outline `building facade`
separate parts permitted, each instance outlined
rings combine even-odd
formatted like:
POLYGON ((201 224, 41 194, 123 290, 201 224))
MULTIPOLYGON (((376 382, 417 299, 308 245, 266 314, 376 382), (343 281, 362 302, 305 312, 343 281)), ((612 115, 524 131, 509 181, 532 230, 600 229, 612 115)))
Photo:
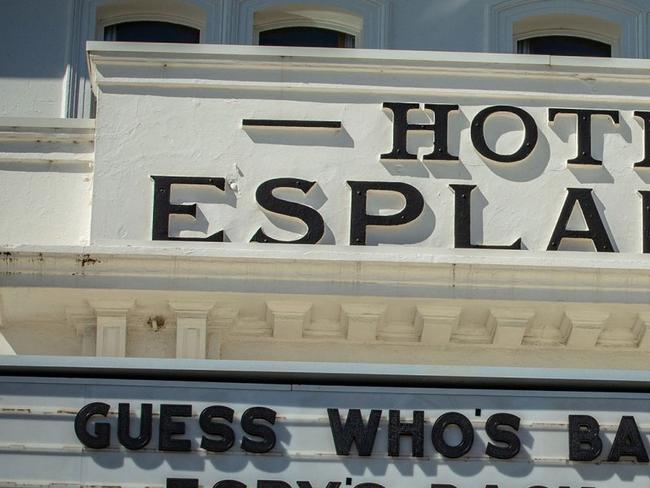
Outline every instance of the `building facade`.
POLYGON ((0 119, 0 369, 4 375, 0 387, 0 485, 256 486, 260 488, 423 485, 621 486, 647 481, 650 290, 650 131, 648 3, 644 1, 522 0, 337 0, 288 3, 272 0, 117 1, 73 0, 52 3, 6 0, 1 4, 0 119))

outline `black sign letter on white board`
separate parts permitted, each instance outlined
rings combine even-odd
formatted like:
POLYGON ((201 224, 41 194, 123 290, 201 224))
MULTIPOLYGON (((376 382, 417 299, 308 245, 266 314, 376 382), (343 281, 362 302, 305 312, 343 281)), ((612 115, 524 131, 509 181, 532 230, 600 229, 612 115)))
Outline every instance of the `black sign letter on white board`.
POLYGON ((649 462, 648 455, 643 440, 633 416, 623 416, 619 425, 617 432, 607 459, 608 462, 618 462, 622 456, 635 457, 637 462, 649 462))
POLYGON ((593 417, 586 415, 569 415, 569 459, 572 461, 591 461, 595 459, 600 455, 602 448, 602 441, 599 436, 599 424, 593 417))
POLYGON ((200 447, 211 452, 224 452, 228 450, 233 446, 235 438, 234 431, 230 426, 220 422, 215 422, 216 418, 232 423, 234 415, 233 409, 225 406, 213 405, 205 408, 201 413, 199 419, 199 424, 203 433, 220 438, 216 439, 202 435, 200 447))
POLYGON ((535 148, 538 138, 538 129, 532 116, 522 109, 517 107, 509 106, 493 106, 481 110, 474 118, 471 125, 471 136, 472 142, 475 148, 482 156, 496 162, 509 163, 520 161, 528 157, 535 148), (510 154, 499 154, 489 148, 485 138, 485 125, 487 118, 496 113, 508 113, 517 117, 522 121, 524 128, 524 139, 520 147, 514 152, 510 154))
POLYGON ((474 430, 472 425, 468 418, 457 412, 448 412, 441 415, 434 424, 431 435, 434 448, 445 457, 450 458, 458 458, 470 451, 474 440, 474 430), (456 445, 449 445, 444 438, 444 432, 450 425, 456 425, 460 430, 462 438, 460 443, 456 445))
POLYGON ((400 410, 389 410, 389 428, 388 455, 392 457, 399 457, 400 453, 400 440, 401 436, 410 436, 411 440, 412 448, 411 452, 413 457, 423 457, 424 431, 424 411, 420 410, 413 411, 413 422, 402 422, 400 410))
POLYGON ((378 226, 397 226, 405 224, 418 218, 424 209, 424 200, 421 193, 415 188, 409 184, 398 182, 366 181, 346 181, 351 189, 350 241, 350 245, 365 245, 367 226, 371 225, 378 226), (367 193, 372 190, 394 192, 401 194, 405 199, 405 206, 399 213, 388 215, 367 215, 367 193))
POLYGON ((108 404, 100 402, 94 402, 84 406, 77 414, 74 423, 74 427, 77 438, 87 447, 94 449, 100 449, 108 447, 110 443, 110 425, 105 422, 96 422, 94 428, 95 432, 94 435, 90 434, 87 429, 87 425, 91 418, 96 415, 107 416, 110 408, 108 404))
POLYGON ((265 234, 260 227, 252 238, 250 242, 308 244, 317 244, 323 237, 325 230, 325 225, 322 216, 314 209, 305 205, 280 199, 273 195, 273 191, 278 188, 296 188, 306 195, 316 185, 316 181, 310 181, 294 178, 277 178, 263 182, 258 187, 256 193, 256 199, 259 205, 266 210, 274 213, 300 219, 307 227, 307 232, 300 238, 293 240, 286 241, 273 239, 265 234))
POLYGON ((547 250, 558 250, 560 243, 563 238, 585 239, 592 240, 597 252, 615 252, 593 198, 591 189, 587 188, 568 188, 568 194, 562 209, 555 228, 551 237, 547 250), (585 222, 587 226, 587 230, 569 230, 567 227, 572 212, 576 203, 578 203, 584 217, 585 222))
POLYGON ((578 109, 556 108, 549 108, 548 116, 549 122, 553 122, 557 115, 575 115, 577 118, 577 157, 566 161, 569 164, 576 164, 599 165, 603 162, 594 158, 591 153, 591 138, 592 134, 591 127, 592 115, 599 115, 611 118, 615 124, 619 124, 619 112, 615 110, 594 110, 578 109))
POLYGON ((432 152, 424 155, 423 160, 457 160, 457 157, 448 153, 448 121, 449 113, 459 109, 459 105, 424 104, 424 109, 434 111, 434 124, 408 124, 408 111, 420 109, 418 103, 403 103, 385 102, 382 108, 390 110, 393 114, 393 146, 390 152, 380 155, 381 160, 412 160, 417 159, 417 154, 407 153, 407 131, 432 131, 434 136, 433 148, 432 152))
POLYGON ((276 437, 272 428, 260 421, 263 421, 271 425, 275 425, 276 412, 270 408, 262 407, 252 407, 243 412, 241 419, 241 425, 244 432, 254 438, 243 436, 241 443, 241 448, 247 452, 256 453, 266 453, 274 448, 276 441, 276 437))
POLYGON ((151 441, 152 427, 152 404, 148 403, 141 404, 140 423, 140 433, 135 437, 131 436, 130 431, 130 403, 119 403, 118 410, 118 439, 121 445, 131 450, 138 450, 143 448, 151 441))
POLYGON ((152 175, 151 177, 154 181, 153 214, 152 240, 190 241, 223 242, 224 232, 220 231, 205 238, 173 237, 169 237, 169 215, 188 215, 196 219, 197 204, 183 205, 170 203, 171 187, 173 184, 212 186, 225 191, 225 178, 199 177, 169 176, 158 176, 152 175))
POLYGON ((159 451, 191 451, 191 443, 190 439, 176 437, 185 433, 185 423, 182 421, 174 421, 173 417, 192 417, 192 409, 191 405, 175 404, 160 404, 159 435, 159 451))
POLYGON ((344 427, 341 421, 339 410, 332 408, 327 409, 332 434, 337 455, 349 455, 353 443, 356 445, 359 456, 371 456, 382 412, 381 410, 371 410, 367 425, 364 422, 359 409, 349 409, 344 427))
POLYGON ((454 234, 454 248, 461 248, 492 249, 513 249, 517 250, 521 249, 521 238, 518 238, 512 245, 480 245, 471 243, 471 193, 477 185, 467 185, 453 184, 449 186, 455 192, 454 234))
POLYGON ((497 442, 504 444, 504 446, 499 446, 489 442, 486 449, 486 454, 492 458, 501 459, 510 459, 517 455, 520 451, 521 443, 518 437, 514 431, 518 431, 520 423, 520 418, 512 414, 504 413, 498 413, 490 416, 486 422, 486 432, 491 440, 497 442))

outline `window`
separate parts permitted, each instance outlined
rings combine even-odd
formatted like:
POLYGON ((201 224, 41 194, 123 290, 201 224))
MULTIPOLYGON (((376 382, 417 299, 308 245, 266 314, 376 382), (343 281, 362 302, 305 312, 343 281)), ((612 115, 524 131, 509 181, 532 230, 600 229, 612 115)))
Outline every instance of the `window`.
POLYGON ((316 27, 286 27, 274 29, 266 30, 259 33, 259 44, 269 46, 293 46, 316 47, 351 48, 355 47, 355 36, 334 30, 316 27))
POLYGON ((363 19, 358 15, 342 10, 316 5, 293 5, 280 8, 271 8, 255 12, 254 17, 254 37, 259 45, 276 46, 332 47, 337 48, 350 47, 358 47, 363 25, 363 19))
POLYGON ((572 56, 605 57, 611 57, 612 53, 612 48, 610 44, 591 39, 581 37, 561 35, 550 35, 529 38, 517 41, 517 53, 529 54, 561 55, 572 56))
MULTIPOLYGON (((625 57, 633 58, 644 56, 643 27, 647 14, 638 2, 628 0, 499 0, 494 2, 487 8, 486 27, 488 32, 486 49, 495 52, 533 52, 534 48, 530 39, 538 38, 559 37, 577 38, 586 41, 574 40, 570 42, 583 45, 569 48, 578 50, 579 55, 583 55, 584 51, 598 52, 598 56, 625 57), (599 46, 589 41, 595 41, 609 46, 609 55, 606 47, 599 46), (584 43, 592 44, 584 47, 584 43)), ((559 39, 548 39, 542 43, 553 43, 559 39)))
POLYGON ((600 19, 582 16, 553 14, 526 18, 514 23, 513 28, 513 36, 516 43, 516 52, 520 53, 533 54, 610 57, 614 55, 617 47, 620 34, 618 26, 613 23, 600 19))
POLYGON ((200 6, 206 2, 202 1, 186 2, 179 0, 108 0, 100 3, 96 9, 95 38, 110 41, 143 42, 166 42, 197 43, 202 40, 206 29, 207 12, 200 6))
POLYGON ((200 31, 195 28, 169 22, 153 21, 133 21, 131 22, 124 22, 107 26, 104 29, 104 40, 109 41, 144 42, 160 42, 183 43, 199 43, 200 35, 200 31))

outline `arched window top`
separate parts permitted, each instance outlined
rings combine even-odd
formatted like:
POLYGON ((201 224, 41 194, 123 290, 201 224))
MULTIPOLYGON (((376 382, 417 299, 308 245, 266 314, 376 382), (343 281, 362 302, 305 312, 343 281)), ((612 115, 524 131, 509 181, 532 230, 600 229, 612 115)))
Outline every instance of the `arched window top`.
POLYGON ((564 55, 577 56, 596 56, 607 57, 618 54, 620 34, 620 26, 616 23, 593 17, 570 15, 551 14, 528 17, 513 24, 513 38, 517 48, 517 52, 523 53, 564 55))
POLYGON ((200 32, 198 29, 180 24, 157 21, 132 21, 109 25, 104 28, 104 40, 109 41, 144 42, 163 42, 186 43, 199 43, 200 39, 200 32))
POLYGON ((98 6, 96 12, 96 39, 104 39, 106 30, 109 26, 124 25, 124 30, 135 27, 138 22, 141 27, 160 32, 174 29, 173 25, 180 26, 176 29, 189 31, 183 28, 194 29, 202 33, 205 28, 207 13, 194 2, 187 2, 180 0, 141 0, 137 1, 117 0, 104 3, 98 6))
POLYGON ((612 45, 591 39, 580 37, 561 35, 546 35, 517 40, 517 52, 524 54, 560 55, 567 56, 604 57, 611 57, 612 53, 612 45))
POLYGON ((642 36, 641 28, 645 14, 636 3, 629 0, 503 0, 489 6, 486 18, 489 44, 486 46, 488 51, 509 53, 516 52, 518 41, 532 37, 555 36, 568 36, 589 39, 608 44, 612 47, 612 55, 624 57, 643 57, 646 49, 641 42, 642 36))
POLYGON ((313 47, 350 48, 355 47, 355 36, 338 31, 316 27, 284 27, 280 28, 261 31, 259 34, 259 44, 267 46, 290 46, 313 47))
POLYGON ((306 45, 326 47, 354 47, 356 39, 359 39, 363 28, 363 18, 352 13, 339 9, 315 5, 305 5, 294 4, 270 8, 255 12, 253 17, 254 27, 254 38, 258 44, 277 45, 306 45), (301 37, 304 42, 309 33, 315 38, 307 42, 301 43, 301 37), (264 42, 272 39, 275 42, 264 42))

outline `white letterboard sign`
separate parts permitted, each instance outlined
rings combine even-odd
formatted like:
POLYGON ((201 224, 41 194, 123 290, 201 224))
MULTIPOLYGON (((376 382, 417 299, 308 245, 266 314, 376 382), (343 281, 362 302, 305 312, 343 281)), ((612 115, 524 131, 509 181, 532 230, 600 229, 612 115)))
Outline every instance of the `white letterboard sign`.
POLYGON ((646 486, 650 470, 647 453, 650 428, 649 395, 624 393, 401 388, 78 379, 4 378, 0 383, 0 485, 5 486, 39 486, 55 484, 90 486, 143 486, 243 488, 413 488, 486 487, 584 487, 605 488, 646 486))

